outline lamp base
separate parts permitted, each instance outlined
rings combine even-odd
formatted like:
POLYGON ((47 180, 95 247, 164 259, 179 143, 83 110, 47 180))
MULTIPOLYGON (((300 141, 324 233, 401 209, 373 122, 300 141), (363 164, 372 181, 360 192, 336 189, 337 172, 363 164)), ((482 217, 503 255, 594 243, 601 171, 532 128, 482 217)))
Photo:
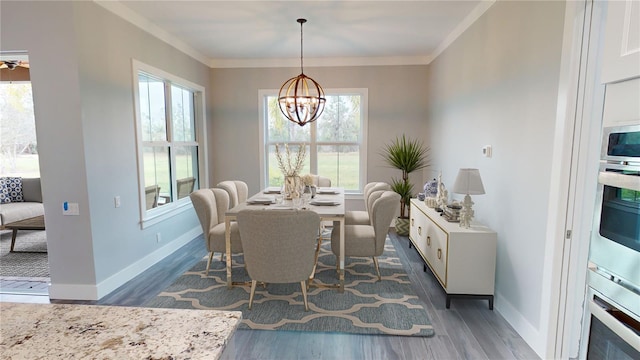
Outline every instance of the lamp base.
POLYGON ((462 203, 462 208, 460 211, 460 221, 459 226, 465 228, 470 228, 470 224, 472 219, 474 215, 474 211, 472 207, 474 203, 471 199, 470 195, 466 194, 464 200, 462 203))

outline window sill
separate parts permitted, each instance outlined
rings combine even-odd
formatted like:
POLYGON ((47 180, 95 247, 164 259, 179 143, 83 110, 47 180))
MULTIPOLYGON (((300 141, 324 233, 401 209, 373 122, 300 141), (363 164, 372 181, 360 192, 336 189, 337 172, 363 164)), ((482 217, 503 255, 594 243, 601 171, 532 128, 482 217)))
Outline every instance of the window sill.
POLYGON ((189 210, 193 208, 192 203, 188 197, 175 203, 171 203, 164 205, 158 207, 146 213, 144 218, 140 221, 141 229, 145 229, 149 227, 171 218, 179 214, 189 210))

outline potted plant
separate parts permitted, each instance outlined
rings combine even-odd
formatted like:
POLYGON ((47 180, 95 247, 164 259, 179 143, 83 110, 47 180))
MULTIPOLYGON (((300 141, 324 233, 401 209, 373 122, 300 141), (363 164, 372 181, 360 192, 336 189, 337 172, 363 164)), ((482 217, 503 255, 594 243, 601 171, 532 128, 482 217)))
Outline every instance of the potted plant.
POLYGON ((392 178, 391 189, 401 196, 400 205, 400 217, 397 218, 396 225, 396 232, 400 235, 406 236, 409 232, 409 218, 407 210, 411 199, 413 195, 413 185, 409 180, 409 174, 417 170, 425 168, 429 165, 427 156, 429 148, 425 146, 422 141, 415 139, 407 139, 404 134, 402 137, 398 137, 389 144, 385 145, 382 155, 385 160, 389 165, 402 171, 402 179, 392 178))

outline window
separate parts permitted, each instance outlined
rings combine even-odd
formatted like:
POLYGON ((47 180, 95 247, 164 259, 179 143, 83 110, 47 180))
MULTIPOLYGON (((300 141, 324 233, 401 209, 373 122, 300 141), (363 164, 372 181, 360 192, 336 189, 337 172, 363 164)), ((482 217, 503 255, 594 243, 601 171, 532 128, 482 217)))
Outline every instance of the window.
POLYGON ((301 145, 306 146, 308 155, 302 173, 311 173, 329 177, 333 186, 345 188, 345 193, 361 193, 365 182, 366 168, 366 137, 367 111, 367 89, 345 89, 341 90, 325 90, 327 100, 324 112, 318 120, 302 127, 288 121, 280 111, 277 102, 278 90, 265 90, 260 92, 261 105, 261 158, 262 176, 261 183, 265 186, 281 186, 284 180, 275 158, 275 144, 301 145))
POLYGON ((137 116, 136 120, 137 130, 138 156, 142 218, 146 219, 173 209, 183 203, 188 203, 189 194, 200 187, 201 160, 204 156, 201 143, 199 142, 200 134, 204 134, 204 126, 202 105, 203 91, 201 87, 137 62, 133 62, 137 79, 135 83, 137 116))
POLYGON ((35 124, 34 110, 31 83, 27 81, 3 81, 0 86, 0 176, 17 176, 29 178, 36 178, 40 176, 35 124))

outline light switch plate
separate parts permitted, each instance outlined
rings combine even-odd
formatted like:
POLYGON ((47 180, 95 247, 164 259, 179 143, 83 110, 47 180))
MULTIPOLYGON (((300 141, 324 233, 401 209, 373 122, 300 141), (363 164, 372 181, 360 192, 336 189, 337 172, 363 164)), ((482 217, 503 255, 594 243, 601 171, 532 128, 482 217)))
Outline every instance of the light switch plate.
POLYGON ((63 205, 63 215, 66 215, 75 216, 79 215, 79 207, 78 203, 74 203, 64 202, 63 205))
POLYGON ((492 146, 490 145, 485 145, 487 146, 483 146, 482 151, 483 156, 489 158, 493 157, 492 156, 492 146))

